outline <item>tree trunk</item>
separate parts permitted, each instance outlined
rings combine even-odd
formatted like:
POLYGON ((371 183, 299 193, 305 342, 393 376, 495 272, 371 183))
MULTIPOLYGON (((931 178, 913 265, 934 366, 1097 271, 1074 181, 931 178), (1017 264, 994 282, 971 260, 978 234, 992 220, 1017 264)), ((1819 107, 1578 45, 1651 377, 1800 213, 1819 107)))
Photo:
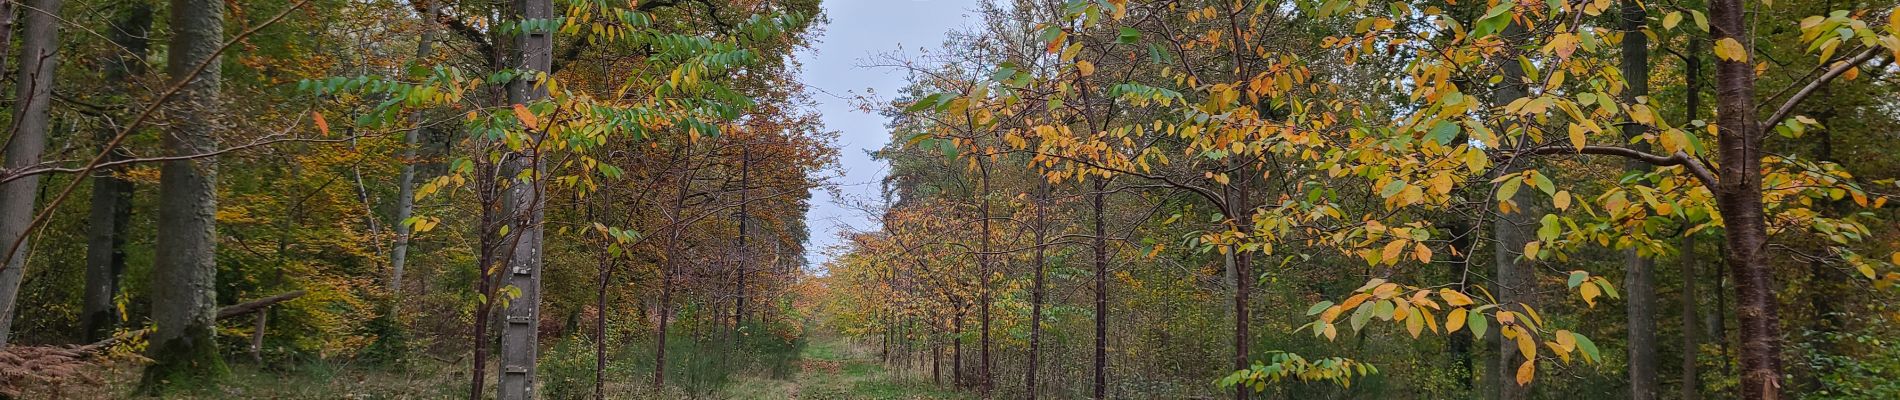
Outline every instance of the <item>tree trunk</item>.
MULTIPOLYGON (((1721 180, 1713 191, 1725 225, 1724 260, 1735 283, 1741 350, 1740 392, 1743 399, 1775 399, 1780 397, 1781 340, 1776 311, 1775 282, 1765 256, 1766 227, 1761 174, 1762 140, 1755 115, 1753 66, 1749 60, 1736 61, 1718 58, 1716 64, 1719 165, 1721 180)), ((1744 26, 1745 10, 1741 0, 1712 0, 1709 4, 1712 40, 1734 40, 1742 42, 1745 49, 1751 40, 1744 26)))
POLYGON ((978 162, 981 175, 980 209, 981 227, 978 260, 979 272, 978 281, 980 333, 980 341, 978 373, 978 392, 986 398, 992 390, 990 323, 990 308, 991 304, 990 283, 991 268, 990 241, 991 225, 989 209, 989 196, 991 192, 991 178, 988 164, 979 158, 978 162))
MULTIPOLYGON (((1696 240, 1693 234, 1685 233, 1679 245, 1679 261, 1683 287, 1681 291, 1683 356, 1681 367, 1681 391, 1683 400, 1698 400, 1700 393, 1698 358, 1700 341, 1697 336, 1698 300, 1697 292, 1699 259, 1696 252, 1696 240)), ((1700 62, 1701 42, 1691 40, 1685 56, 1686 104, 1686 120, 1692 121, 1698 119, 1700 103, 1701 72, 1700 62)))
MULTIPOLYGON (((392 274, 389 283, 392 291, 400 297, 402 293, 402 282, 405 271, 408 251, 414 226, 407 221, 412 216, 414 207, 417 148, 422 138, 428 135, 426 119, 420 112, 412 116, 411 121, 415 126, 406 133, 402 164, 399 175, 395 230, 396 238, 391 251, 392 274)), ((428 23, 423 26, 416 53, 416 63, 427 63, 433 54, 434 31, 435 24, 428 23)), ((438 0, 424 0, 429 1, 424 18, 429 18, 438 13, 444 1, 438 0)))
POLYGON ((962 334, 962 324, 964 312, 960 308, 954 315, 952 324, 953 326, 952 364, 953 384, 958 387, 962 387, 966 386, 963 367, 962 334))
MULTIPOLYGON (((214 319, 215 307, 217 166, 216 157, 166 161, 161 166, 156 255, 151 280, 152 316, 156 330, 150 342, 149 357, 156 361, 146 368, 141 386, 147 394, 162 392, 165 387, 200 378, 215 379, 228 373, 216 348, 214 319)), ((161 141, 168 157, 208 153, 216 149, 213 132, 217 124, 221 71, 217 54, 223 42, 223 2, 214 0, 172 0, 169 25, 174 33, 168 52, 167 68, 172 80, 184 83, 172 103, 170 131, 161 141)))
MULTIPOLYGON (((1655 400, 1658 395, 1658 370, 1655 308, 1654 269, 1653 261, 1634 248, 1624 250, 1627 327, 1628 339, 1628 375, 1632 391, 1631 400, 1655 400)), ((1648 95, 1649 67, 1647 38, 1642 32, 1646 24, 1646 12, 1642 5, 1633 0, 1625 0, 1621 3, 1620 28, 1625 33, 1621 45, 1621 73, 1627 85, 1623 93, 1623 101, 1627 104, 1635 104, 1638 98, 1648 95)), ((1647 132, 1647 126, 1631 123, 1622 125, 1624 137, 1630 139, 1639 138, 1647 132)), ((1628 168, 1639 173, 1649 171, 1650 165, 1644 162, 1631 160, 1628 168)), ((1639 150, 1647 150, 1638 140, 1633 146, 1639 150)))
MULTIPOLYGON (((58 15, 62 0, 34 0, 28 8, 18 77, 13 132, 5 147, 5 168, 16 171, 39 163, 46 146, 46 139, 50 124, 49 111, 59 46, 58 31, 58 15)), ((16 309, 19 288, 26 266, 27 237, 36 212, 35 205, 39 184, 39 176, 23 177, 0 185, 0 246, 10 246, 0 267, 0 349, 7 346, 16 309)))
POLYGON ((1105 224, 1105 206, 1107 181, 1099 177, 1092 182, 1094 192, 1092 198, 1094 236, 1091 243, 1094 259, 1094 292, 1095 318, 1094 325, 1095 332, 1093 378, 1093 399, 1100 400, 1106 399, 1107 331, 1107 252, 1105 224))
MULTIPOLYGON (((1493 255, 1496 269, 1496 282, 1500 312, 1513 304, 1528 305, 1534 301, 1535 272, 1530 264, 1519 261, 1521 251, 1532 238, 1526 227, 1536 219, 1527 209, 1533 200, 1530 190, 1520 190, 1510 200, 1509 210, 1500 211, 1493 226, 1493 234, 1496 245, 1493 255)), ((1519 352, 1515 342, 1503 339, 1502 334, 1494 336, 1499 351, 1491 374, 1498 389, 1497 400, 1523 400, 1530 396, 1530 386, 1518 384, 1512 374, 1523 362, 1535 362, 1519 352)), ((1525 95, 1526 91, 1522 68, 1518 68, 1516 62, 1502 62, 1499 71, 1503 78, 1493 91, 1492 106, 1502 107, 1525 95)), ((1499 35, 1508 42, 1521 39, 1525 32, 1523 25, 1513 22, 1499 35)), ((1523 170, 1520 159, 1499 169, 1499 174, 1512 174, 1523 170)), ((1530 138, 1524 137, 1513 148, 1524 148, 1530 138)), ((1498 127, 1496 131, 1508 131, 1508 127, 1498 127)), ((1522 305, 1512 311, 1524 312, 1522 305)))
MULTIPOLYGON (((1251 251, 1242 250, 1240 246, 1229 246, 1233 261, 1232 272, 1233 285, 1232 302, 1234 323, 1233 332, 1233 348, 1232 369, 1236 371, 1249 369, 1250 357, 1249 311, 1248 309, 1251 287, 1255 277, 1251 269, 1253 255, 1251 251)), ((1252 230, 1252 207, 1248 197, 1249 192, 1246 183, 1252 180, 1252 176, 1243 176, 1235 180, 1236 184, 1230 192, 1227 215, 1234 223, 1244 237, 1251 236, 1252 230)), ((1249 389, 1243 386, 1235 386, 1235 400, 1247 400, 1250 396, 1249 389)))
POLYGON ((1045 278, 1044 267, 1046 252, 1045 248, 1047 222, 1046 209, 1049 199, 1050 186, 1046 180, 1041 180, 1038 185, 1035 205, 1033 239, 1035 244, 1031 298, 1029 350, 1025 384, 1026 398, 1033 400, 1037 398, 1038 390, 1037 379, 1042 331, 1041 320, 1045 293, 1045 278))
MULTIPOLYGON (((527 139, 528 146, 506 160, 510 165, 504 168, 507 177, 528 176, 509 185, 504 202, 510 220, 510 239, 503 239, 509 248, 507 268, 508 286, 519 291, 520 296, 509 300, 505 312, 505 327, 501 343, 502 367, 498 398, 502 400, 538 399, 535 394, 540 290, 542 275, 542 247, 545 192, 540 146, 547 132, 531 128, 527 133, 535 137, 527 139)), ((518 38, 519 70, 544 73, 550 70, 553 32, 527 29, 518 38)), ((548 98, 546 82, 538 81, 534 74, 527 74, 509 83, 509 100, 513 105, 524 106, 548 98)), ((545 20, 553 17, 551 0, 517 0, 516 9, 521 20, 545 20)))
MULTIPOLYGON (((652 388, 656 396, 663 393, 665 375, 667 334, 672 308, 672 295, 674 282, 674 271, 677 265, 679 242, 685 227, 680 225, 685 218, 682 214, 690 190, 693 173, 690 165, 685 165, 682 169, 670 220, 669 236, 664 246, 665 250, 662 261, 661 276, 661 291, 658 308, 659 314, 655 343, 655 369, 652 388)), ((690 161, 690 151, 686 159, 690 161)))
MULTIPOLYGON (((736 332, 744 322, 747 293, 746 280, 749 270, 750 254, 747 245, 749 222, 748 206, 749 198, 750 147, 742 144, 741 157, 740 201, 738 210, 737 259, 735 265, 737 296, 736 294, 733 325, 736 332)), ((735 341, 738 336, 735 332, 735 341)))
MULTIPOLYGON (((133 183, 118 176, 115 169, 102 169, 92 177, 94 182, 89 207, 86 279, 81 318, 82 329, 88 342, 103 340, 110 336, 120 320, 115 302, 121 276, 126 266, 124 245, 128 223, 132 209, 133 183)), ((105 78, 109 97, 128 98, 132 78, 144 74, 144 58, 149 46, 148 35, 152 24, 152 4, 143 0, 125 2, 116 12, 111 23, 109 35, 111 42, 124 50, 107 58, 105 78)), ((124 160, 130 156, 122 147, 101 148, 107 155, 106 162, 124 160)), ((115 129, 107 127, 99 130, 96 137, 103 145, 116 135, 115 129)))

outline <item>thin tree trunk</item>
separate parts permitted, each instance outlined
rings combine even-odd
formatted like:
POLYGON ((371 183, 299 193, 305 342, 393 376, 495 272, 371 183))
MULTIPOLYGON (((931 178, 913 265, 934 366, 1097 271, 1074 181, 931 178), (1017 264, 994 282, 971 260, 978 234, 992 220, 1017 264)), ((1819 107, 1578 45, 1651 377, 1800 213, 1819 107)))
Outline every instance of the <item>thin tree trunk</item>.
MULTIPOLYGON (((146 393, 160 393, 168 386, 202 378, 214 379, 228 373, 215 345, 216 208, 217 157, 165 161, 161 166, 158 229, 154 270, 151 279, 152 317, 156 329, 150 341, 149 357, 157 362, 146 368, 141 386, 146 393)), ((162 139, 166 155, 175 156, 204 154, 215 150, 214 130, 219 109, 220 68, 217 53, 223 42, 223 2, 214 0, 172 0, 169 25, 174 33, 168 52, 167 68, 171 79, 184 83, 172 104, 170 131, 162 139)))
MULTIPOLYGON (((1628 341, 1628 375, 1632 392, 1632 400, 1655 400, 1659 394, 1655 307, 1654 263, 1635 248, 1624 250, 1627 325, 1628 341)), ((1623 93, 1623 102, 1633 104, 1640 98, 1648 95, 1649 71, 1647 36, 1641 34, 1646 24, 1646 12, 1641 4, 1633 0, 1624 0, 1621 4, 1620 27, 1625 33, 1621 46, 1621 72, 1627 85, 1623 93)), ((1638 139, 1647 132, 1647 127, 1641 124, 1631 123, 1622 126, 1625 138, 1638 139)), ((1640 173, 1651 169, 1648 163, 1631 160, 1629 168, 1640 173)), ((1640 150, 1646 150, 1639 140, 1634 147, 1640 150)))
POLYGON ((1031 297, 1029 352, 1025 383, 1026 397, 1031 400, 1036 399, 1038 394, 1037 376, 1039 364, 1042 331, 1041 321, 1045 291, 1045 278, 1044 267, 1046 252, 1045 246, 1047 222, 1046 209, 1049 199, 1050 186, 1045 179, 1039 181, 1035 206, 1035 221, 1033 236, 1035 245, 1031 297))
POLYGON ((1094 289, 1095 317, 1094 326, 1095 332, 1093 376, 1093 398, 1097 400, 1106 399, 1107 331, 1107 252, 1105 224, 1105 206, 1107 181, 1099 177, 1092 182, 1094 192, 1092 198, 1094 236, 1091 245, 1094 258, 1094 289))
MULTIPOLYGON (((547 132, 530 127, 528 146, 505 161, 509 163, 503 170, 506 177, 528 176, 509 185, 504 202, 508 215, 513 221, 510 225, 510 239, 503 239, 509 247, 507 267, 508 286, 521 294, 507 302, 504 333, 501 343, 502 367, 498 398, 502 400, 521 400, 539 398, 535 393, 540 290, 542 278, 542 248, 545 193, 540 145, 547 132)), ((518 37, 519 70, 545 73, 550 70, 552 58, 552 32, 526 28, 518 37)), ((546 82, 537 81, 532 74, 517 78, 509 84, 509 100, 513 105, 526 106, 548 97, 546 82)), ((545 20, 553 17, 551 0, 517 0, 516 9, 521 20, 545 20)))
MULTIPOLYGON (((405 271, 408 251, 414 228, 407 220, 412 216, 414 207, 417 148, 422 138, 428 135, 426 119, 420 112, 412 116, 411 121, 415 126, 406 133, 402 164, 398 180, 398 192, 396 208, 395 242, 391 250, 392 273, 390 283, 391 290, 399 296, 402 294, 402 282, 405 271)), ((435 24, 430 23, 423 26, 416 53, 417 63, 426 63, 433 55, 433 46, 435 38, 435 24)), ((438 0, 423 0, 429 1, 424 18, 428 18, 438 13, 444 1, 438 0)))
POLYGON ((979 167, 981 174, 980 212, 981 226, 979 252, 978 256, 979 272, 978 280, 979 284, 980 358, 978 367, 979 393, 986 397, 991 393, 992 385, 991 342, 990 338, 991 330, 990 306, 991 300, 990 287, 991 263, 990 230, 989 196, 991 192, 991 178, 988 164, 979 158, 979 167))
MULTIPOLYGON (((39 163, 45 148, 50 122, 49 111, 59 46, 58 29, 58 15, 62 0, 33 0, 27 11, 26 25, 22 42, 21 65, 16 83, 17 94, 11 138, 6 141, 4 165, 8 170, 19 170, 39 163)), ((4 254, 4 264, 0 264, 0 350, 9 344, 12 324, 16 312, 18 293, 27 260, 25 239, 36 213, 36 199, 40 178, 36 175, 23 177, 0 185, 0 246, 11 246, 12 252, 4 254)))
POLYGON ((953 327, 952 364, 953 382, 956 387, 966 387, 966 381, 964 376, 962 342, 963 344, 962 332, 964 311, 960 309, 955 313, 953 320, 953 327))
MULTIPOLYGON (((733 324, 735 331, 744 323, 747 293, 746 279, 749 271, 750 254, 747 244, 749 221, 748 206, 749 200, 750 147, 742 144, 741 149, 742 161, 741 159, 740 200, 738 212, 737 261, 735 265, 737 294, 735 301, 734 318, 733 324)), ((738 336, 735 332, 735 341, 738 336)))
MULTIPOLYGON (((655 366, 652 388, 656 396, 663 393, 665 375, 667 334, 672 308, 671 300, 674 282, 674 271, 677 265, 679 242, 685 228, 680 225, 685 218, 681 214, 690 191, 693 172, 690 165, 686 165, 682 169, 677 191, 670 218, 671 225, 662 261, 661 276, 661 289, 658 324, 656 331, 655 366)), ((690 151, 687 155, 688 162, 691 156, 690 151)))
MULTIPOLYGON (((497 273, 490 272, 496 264, 499 247, 497 197, 499 189, 495 181, 499 177, 492 174, 484 173, 477 175, 477 187, 482 189, 479 201, 481 209, 480 222, 477 233, 480 238, 480 254, 477 265, 477 292, 482 296, 474 315, 475 319, 471 334, 473 351, 471 380, 469 400, 482 400, 484 392, 483 388, 487 378, 486 369, 489 346, 488 333, 497 293, 494 286, 497 273)), ((488 171, 485 165, 478 170, 488 171)))
MULTIPOLYGON (((86 281, 82 310, 82 329, 88 342, 94 342, 108 338, 117 327, 120 319, 115 302, 121 277, 126 265, 124 247, 126 231, 132 209, 133 183, 117 176, 116 169, 102 169, 92 177, 94 183, 89 207, 86 281)), ((126 2, 117 10, 111 23, 109 37, 114 45, 125 50, 107 57, 105 78, 109 96, 129 98, 130 78, 144 74, 143 58, 149 47, 148 35, 152 24, 152 4, 143 0, 126 2)), ((106 162, 126 159, 130 155, 122 148, 101 148, 107 153, 106 162)), ((116 132, 108 126, 99 130, 96 135, 101 144, 108 142, 116 132)))
MULTIPOLYGON (((1699 344, 1697 321, 1699 300, 1697 295, 1699 259, 1696 248, 1696 239, 1692 233, 1684 233, 1679 248, 1682 283, 1682 323, 1683 357, 1681 365, 1681 391, 1683 400, 1697 400, 1700 395, 1698 364, 1699 344)), ((1701 75, 1701 41, 1690 40, 1684 60, 1685 64, 1686 120, 1692 121, 1698 119, 1700 103, 1701 75)))
MULTIPOLYGON (((1232 269, 1233 288, 1232 301, 1234 323, 1233 332, 1233 348, 1232 369, 1236 371, 1248 369, 1250 364, 1249 301, 1252 283, 1255 279, 1251 269, 1253 257, 1252 252, 1243 250, 1240 246, 1229 246, 1233 262, 1232 269)), ((1233 220, 1236 228, 1240 230, 1242 237, 1252 236, 1252 211, 1247 182, 1252 180, 1252 176, 1244 176, 1235 180, 1236 184, 1230 192, 1227 215, 1233 220)), ((1243 386, 1235 386, 1235 400, 1245 400, 1250 397, 1250 390, 1243 386)))

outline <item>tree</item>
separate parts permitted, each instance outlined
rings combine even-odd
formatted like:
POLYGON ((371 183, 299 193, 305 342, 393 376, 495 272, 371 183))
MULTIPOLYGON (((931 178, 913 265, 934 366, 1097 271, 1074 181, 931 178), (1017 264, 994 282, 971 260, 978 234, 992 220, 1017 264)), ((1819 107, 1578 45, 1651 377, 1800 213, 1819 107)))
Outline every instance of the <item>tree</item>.
MULTIPOLYGON (((165 161, 161 169, 158 218, 160 229, 152 280, 154 331, 148 356, 156 362, 146 368, 141 386, 146 393, 158 393, 189 380, 216 379, 228 373, 216 348, 215 333, 216 214, 218 173, 216 156, 165 161)), ((208 0, 172 0, 169 20, 174 34, 168 51, 167 72, 178 91, 167 112, 174 122, 163 139, 166 154, 174 157, 206 155, 217 149, 212 135, 217 124, 221 74, 219 55, 223 48, 223 2, 208 0)))
MULTIPOLYGON (((18 103, 15 107, 13 131, 5 146, 5 166, 12 171, 37 165, 45 149, 51 121, 49 114, 58 61, 60 0, 37 0, 28 6, 26 25, 22 39, 21 67, 16 82, 18 103)), ((27 235, 35 221, 35 209, 39 180, 38 176, 29 176, 0 184, 0 240, 7 249, 0 265, 0 349, 5 348, 10 340, 21 280, 27 265, 27 235)))
MULTIPOLYGON (((93 186, 89 210, 86 267, 86 286, 82 311, 82 329, 89 341, 104 340, 118 324, 122 317, 118 312, 115 301, 120 289, 119 281, 126 266, 125 242, 133 205, 134 183, 120 176, 121 169, 105 169, 92 178, 93 186)), ((125 51, 107 56, 105 76, 109 94, 129 98, 133 79, 145 74, 143 59, 149 48, 148 37, 153 20, 151 3, 141 0, 122 3, 114 12, 114 18, 110 25, 111 42, 125 51)), ((129 159, 130 155, 121 145, 100 149, 108 155, 107 162, 129 159)), ((98 131, 95 139, 108 144, 117 133, 112 126, 98 131)))

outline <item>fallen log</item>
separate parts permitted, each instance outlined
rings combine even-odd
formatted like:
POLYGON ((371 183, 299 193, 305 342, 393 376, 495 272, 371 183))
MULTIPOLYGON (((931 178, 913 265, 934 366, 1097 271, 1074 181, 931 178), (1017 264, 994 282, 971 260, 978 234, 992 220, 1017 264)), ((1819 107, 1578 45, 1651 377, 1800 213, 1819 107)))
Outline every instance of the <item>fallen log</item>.
POLYGON ((305 291, 298 290, 277 295, 225 307, 218 310, 216 318, 222 319, 249 314, 263 308, 285 301, 291 300, 305 295, 305 291))

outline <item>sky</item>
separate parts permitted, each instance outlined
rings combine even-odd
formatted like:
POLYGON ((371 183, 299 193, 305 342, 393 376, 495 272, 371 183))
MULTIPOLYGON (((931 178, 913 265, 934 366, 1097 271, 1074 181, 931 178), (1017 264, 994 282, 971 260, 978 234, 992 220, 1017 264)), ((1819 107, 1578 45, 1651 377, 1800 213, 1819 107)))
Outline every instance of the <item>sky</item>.
POLYGON ((842 199, 832 196, 829 190, 813 190, 812 211, 807 215, 811 241, 806 256, 812 268, 821 270, 828 259, 825 249, 840 243, 842 232, 876 229, 875 217, 849 205, 853 201, 861 202, 877 198, 881 179, 887 174, 889 168, 866 153, 884 146, 889 137, 884 116, 859 110, 852 97, 873 94, 886 101, 907 83, 907 74, 894 69, 863 66, 880 54, 899 52, 916 55, 920 48, 938 48, 949 31, 969 25, 975 18, 976 0, 825 0, 823 5, 829 21, 814 48, 796 55, 802 64, 801 80, 811 90, 826 129, 839 133, 841 175, 833 178, 842 199))

